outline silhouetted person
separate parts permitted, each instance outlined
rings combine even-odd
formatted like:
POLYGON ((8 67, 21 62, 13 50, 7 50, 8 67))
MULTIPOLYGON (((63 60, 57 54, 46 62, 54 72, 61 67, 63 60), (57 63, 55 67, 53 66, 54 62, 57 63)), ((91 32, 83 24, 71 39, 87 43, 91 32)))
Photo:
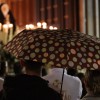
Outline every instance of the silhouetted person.
POLYGON ((9 76, 5 78, 4 87, 5 92, 6 96, 3 97, 3 100, 62 100, 60 95, 55 91, 52 89, 48 87, 48 82, 43 79, 40 77, 41 73, 41 68, 42 70, 43 63, 39 62, 37 62, 29 60, 26 60, 21 62, 24 67, 25 65, 26 73, 27 74, 23 74, 15 76, 9 76))
POLYGON ((86 72, 85 79, 85 85, 87 92, 87 94, 81 99, 84 100, 100 100, 100 70, 98 69, 96 70, 90 70, 86 72))

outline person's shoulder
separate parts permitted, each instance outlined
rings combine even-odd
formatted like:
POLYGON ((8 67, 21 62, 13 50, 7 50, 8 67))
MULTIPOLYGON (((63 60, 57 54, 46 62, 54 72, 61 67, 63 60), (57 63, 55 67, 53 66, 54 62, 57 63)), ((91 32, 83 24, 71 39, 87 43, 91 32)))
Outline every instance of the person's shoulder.
POLYGON ((73 79, 76 81, 80 82, 81 81, 77 76, 73 76, 73 79))
POLYGON ((10 75, 6 75, 4 79, 5 80, 9 80, 15 77, 15 76, 10 75))
POLYGON ((61 95, 59 93, 50 87, 48 87, 48 91, 56 95, 61 95))
POLYGON ((62 100, 60 93, 59 93, 53 89, 49 87, 48 88, 48 94, 49 92, 51 96, 55 98, 57 99, 55 100, 62 100))
POLYGON ((72 87, 76 88, 81 86, 82 88, 82 85, 81 80, 77 77, 68 75, 65 77, 65 79, 69 85, 71 82, 72 84, 71 83, 72 87), (76 87, 72 86, 75 85, 76 85, 76 87))
POLYGON ((85 96, 80 100, 100 100, 100 97, 92 96, 85 96))
POLYGON ((50 80, 51 78, 52 80, 54 75, 50 74, 49 74, 47 75, 46 75, 42 77, 43 79, 48 80, 49 79, 50 80))
POLYGON ((17 77, 14 75, 6 75, 4 79, 5 80, 9 80, 17 77))
POLYGON ((16 75, 7 75, 6 77, 5 75, 4 81, 4 85, 8 85, 7 86, 10 84, 12 84, 16 82, 16 79, 20 78, 16 75))
POLYGON ((76 81, 80 82, 81 80, 76 76, 72 76, 67 74, 65 75, 69 80, 76 81))

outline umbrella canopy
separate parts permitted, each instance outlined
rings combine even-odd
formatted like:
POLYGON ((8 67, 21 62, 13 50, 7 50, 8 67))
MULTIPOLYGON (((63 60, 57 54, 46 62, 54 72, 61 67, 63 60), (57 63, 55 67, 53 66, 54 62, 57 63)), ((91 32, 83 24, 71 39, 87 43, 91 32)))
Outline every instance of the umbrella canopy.
POLYGON ((83 67, 96 69, 100 68, 100 41, 98 38, 87 35, 83 33, 73 31, 68 29, 62 30, 51 30, 37 29, 35 30, 24 30, 14 37, 11 41, 6 44, 4 48, 18 58, 23 59, 29 59, 45 63, 52 65, 56 67, 72 67, 81 68, 83 67))

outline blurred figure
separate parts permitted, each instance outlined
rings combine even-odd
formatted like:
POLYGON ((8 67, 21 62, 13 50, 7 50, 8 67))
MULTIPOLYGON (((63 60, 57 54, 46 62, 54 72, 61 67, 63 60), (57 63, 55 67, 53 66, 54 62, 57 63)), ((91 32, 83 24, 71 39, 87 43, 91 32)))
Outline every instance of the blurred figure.
POLYGON ((86 72, 85 79, 85 85, 87 92, 87 94, 81 99, 84 100, 100 100, 100 70, 96 69, 97 70, 90 70, 86 72))
POLYGON ((25 74, 22 74, 14 76, 9 76, 5 78, 4 85, 4 89, 6 96, 4 94, 3 99, 4 100, 62 100, 60 95, 55 91, 52 89, 48 87, 48 82, 43 79, 40 77, 41 73, 42 67, 44 64, 40 62, 37 62, 29 60, 24 60, 26 61, 21 61, 22 66, 25 66, 26 72, 25 74))
POLYGON ((0 6, 0 23, 5 24, 9 24, 9 23, 13 24, 13 32, 15 32, 16 28, 16 23, 13 15, 10 9, 9 8, 8 4, 6 3, 1 3, 0 6))
POLYGON ((77 74, 78 78, 81 80, 82 84, 82 89, 83 87, 82 94, 81 98, 86 95, 87 92, 86 91, 84 81, 85 77, 83 73, 81 73, 81 72, 77 74))
MULTIPOLYGON (((62 89, 63 100, 80 100, 80 99, 82 92, 82 85, 80 79, 77 77, 72 76, 67 74, 67 72, 65 69, 63 82, 62 89)), ((44 79, 49 81, 49 86, 54 89, 58 92, 62 91, 61 90, 62 78, 63 72, 63 68, 52 68, 49 74, 43 77, 44 79)))

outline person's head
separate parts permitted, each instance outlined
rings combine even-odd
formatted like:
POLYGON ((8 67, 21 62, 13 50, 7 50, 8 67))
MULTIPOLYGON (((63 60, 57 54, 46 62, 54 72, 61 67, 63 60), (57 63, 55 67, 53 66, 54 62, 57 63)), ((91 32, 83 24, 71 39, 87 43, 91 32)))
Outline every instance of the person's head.
POLYGON ((85 79, 85 85, 88 91, 90 91, 95 95, 99 95, 100 97, 100 70, 98 69, 94 70, 89 70, 86 72, 85 79))
POLYGON ((32 72, 31 73, 35 74, 34 73, 38 75, 40 75, 42 70, 42 66, 45 65, 41 62, 38 62, 30 60, 24 60, 23 63, 24 67, 25 65, 26 73, 32 72))
POLYGON ((15 62, 17 63, 14 63, 14 73, 17 75, 22 73, 22 68, 19 62, 15 62))
POLYGON ((4 16, 6 16, 7 15, 9 11, 9 7, 7 3, 2 3, 0 6, 1 6, 1 10, 4 16))
POLYGON ((0 77, 4 77, 4 76, 6 72, 6 67, 5 62, 0 62, 0 77))
POLYGON ((67 74, 72 76, 76 76, 77 74, 77 70, 75 68, 71 68, 71 67, 67 69, 67 74))

